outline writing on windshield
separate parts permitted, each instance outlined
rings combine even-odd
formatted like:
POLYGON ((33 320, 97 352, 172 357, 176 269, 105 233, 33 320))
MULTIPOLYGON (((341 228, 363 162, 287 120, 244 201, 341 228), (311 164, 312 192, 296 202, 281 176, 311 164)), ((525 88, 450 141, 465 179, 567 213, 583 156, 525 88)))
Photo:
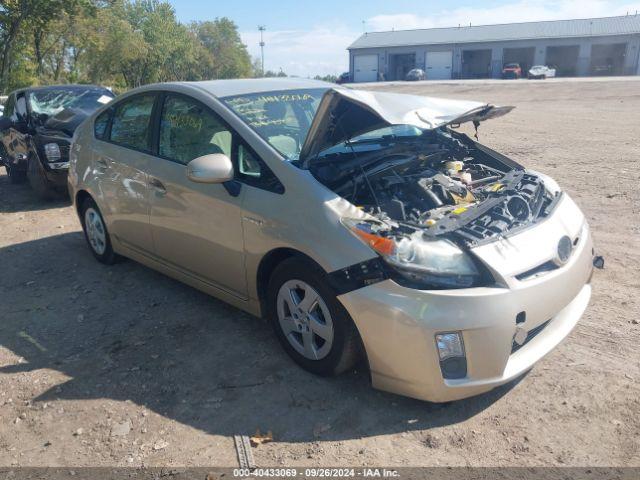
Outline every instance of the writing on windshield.
POLYGON ((323 95, 327 89, 313 89, 267 92, 247 94, 223 98, 222 101, 258 134, 284 156, 287 160, 297 160, 299 154, 323 95))

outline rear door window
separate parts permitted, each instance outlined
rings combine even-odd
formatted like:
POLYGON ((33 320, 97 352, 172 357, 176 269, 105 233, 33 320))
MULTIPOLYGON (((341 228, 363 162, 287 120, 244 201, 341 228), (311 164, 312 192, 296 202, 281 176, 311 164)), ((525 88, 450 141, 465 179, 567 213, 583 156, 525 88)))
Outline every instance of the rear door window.
POLYGON ((143 94, 132 98, 125 100, 115 107, 115 112, 112 123, 110 138, 111 141, 122 146, 141 151, 150 152, 150 122, 156 95, 154 94, 143 94))

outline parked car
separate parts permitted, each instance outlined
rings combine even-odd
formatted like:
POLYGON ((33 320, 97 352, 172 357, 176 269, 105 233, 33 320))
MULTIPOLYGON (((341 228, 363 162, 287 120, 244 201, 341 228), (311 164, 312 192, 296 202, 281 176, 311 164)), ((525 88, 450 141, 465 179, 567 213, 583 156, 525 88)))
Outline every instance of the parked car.
POLYGON ((508 63, 503 66, 502 75, 503 79, 518 79, 522 77, 522 70, 521 66, 517 63, 508 63))
POLYGON ((479 123, 505 114, 512 109, 484 103, 349 89, 322 82, 291 78, 234 80, 150 85, 132 90, 98 111, 78 129, 70 155, 69 188, 90 250, 98 261, 111 265, 124 255, 202 290, 252 314, 268 318, 286 352, 303 368, 321 375, 339 374, 366 357, 374 387, 438 403, 482 393, 522 375, 570 334, 590 299, 594 251, 587 220, 573 201, 550 177, 530 170, 450 127, 465 122, 479 123))
POLYGON ((336 82, 337 84, 341 84, 350 83, 351 81, 351 77, 349 72, 344 72, 337 78, 336 82))
POLYGON ((406 76, 405 80, 408 81, 417 81, 426 80, 427 76, 424 70, 417 68, 409 71, 406 76))
POLYGON ((539 65, 531 67, 528 72, 528 79, 545 79, 549 77, 556 77, 556 69, 543 65, 539 65))
POLYGON ((56 192, 66 192, 67 186, 68 155, 70 143, 76 127, 96 109, 110 101, 115 96, 109 89, 91 85, 66 85, 62 86, 36 87, 18 90, 10 94, 5 106, 4 116, 0 118, 0 143, 3 149, 2 160, 11 181, 17 183, 27 180, 40 197, 49 198, 56 192))

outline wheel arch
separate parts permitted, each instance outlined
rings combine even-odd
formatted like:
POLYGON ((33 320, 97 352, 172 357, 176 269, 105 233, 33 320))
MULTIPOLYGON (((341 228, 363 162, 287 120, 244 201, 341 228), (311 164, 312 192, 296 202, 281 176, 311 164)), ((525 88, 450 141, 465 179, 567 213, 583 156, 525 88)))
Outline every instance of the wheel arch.
POLYGON ((75 198, 75 204, 76 212, 79 218, 81 217, 81 211, 82 205, 86 199, 93 199, 92 195, 87 191, 83 189, 76 191, 75 198))
POLYGON ((265 254, 261 260, 258 267, 256 277, 256 287, 260 308, 260 313, 262 318, 266 318, 267 306, 267 293, 269 281, 274 270, 284 261, 292 257, 303 259, 314 265, 323 273, 327 273, 318 262, 306 254, 298 250, 287 247, 281 247, 272 250, 265 254))

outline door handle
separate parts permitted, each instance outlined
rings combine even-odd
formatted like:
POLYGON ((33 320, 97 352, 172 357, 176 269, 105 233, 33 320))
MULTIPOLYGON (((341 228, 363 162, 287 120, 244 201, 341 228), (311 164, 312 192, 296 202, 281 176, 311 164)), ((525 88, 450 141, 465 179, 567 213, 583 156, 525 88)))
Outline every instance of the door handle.
POLYGON ((162 182, 156 178, 151 178, 149 181, 149 185, 157 191, 155 192, 159 195, 165 195, 167 192, 166 188, 162 182))

